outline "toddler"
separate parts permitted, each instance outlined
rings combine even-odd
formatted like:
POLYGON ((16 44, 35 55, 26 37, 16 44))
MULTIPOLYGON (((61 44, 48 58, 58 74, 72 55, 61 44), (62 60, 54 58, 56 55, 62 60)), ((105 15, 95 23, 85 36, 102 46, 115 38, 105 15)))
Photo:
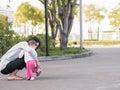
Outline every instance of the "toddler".
MULTIPOLYGON (((33 72, 35 72, 37 77, 38 76, 39 76, 42 70, 41 70, 40 66, 37 65, 37 63, 38 61, 33 59, 30 54, 31 53, 29 53, 25 51, 24 50, 24 54, 26 66, 26 76, 27 80, 34 80, 35 78, 34 79, 33 72)), ((33 51, 34 51, 34 50, 33 49, 33 51)))

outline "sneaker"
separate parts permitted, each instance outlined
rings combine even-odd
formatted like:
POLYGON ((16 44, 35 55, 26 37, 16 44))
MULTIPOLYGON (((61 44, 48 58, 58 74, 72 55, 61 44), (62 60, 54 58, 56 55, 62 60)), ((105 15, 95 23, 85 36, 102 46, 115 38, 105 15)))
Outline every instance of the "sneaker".
POLYGON ((36 71, 36 76, 39 76, 41 74, 42 70, 40 69, 38 69, 37 73, 36 71))
POLYGON ((35 78, 33 77, 28 77, 27 80, 35 80, 35 78))

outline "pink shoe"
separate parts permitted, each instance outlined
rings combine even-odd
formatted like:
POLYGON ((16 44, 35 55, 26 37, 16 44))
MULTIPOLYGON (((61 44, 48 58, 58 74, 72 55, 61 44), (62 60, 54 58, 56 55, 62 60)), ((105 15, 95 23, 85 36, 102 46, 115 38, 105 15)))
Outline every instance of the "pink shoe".
POLYGON ((36 76, 39 76, 41 74, 42 70, 43 69, 38 69, 37 73, 36 71, 36 76))
POLYGON ((27 80, 35 80, 35 78, 33 77, 27 77, 27 80))

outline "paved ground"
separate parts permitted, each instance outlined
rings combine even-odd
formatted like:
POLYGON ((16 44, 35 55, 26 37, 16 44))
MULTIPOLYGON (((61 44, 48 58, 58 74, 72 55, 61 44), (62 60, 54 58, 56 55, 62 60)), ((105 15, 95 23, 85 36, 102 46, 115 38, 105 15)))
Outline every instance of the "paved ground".
MULTIPOLYGON (((120 61, 119 57, 120 53, 120 48, 118 47, 112 48, 114 47, 107 48, 90 48, 94 53, 94 55, 88 57, 72 59, 68 60, 61 60, 55 61, 41 62, 43 68, 43 72, 40 77, 36 78, 36 80, 34 81, 29 81, 25 80, 21 81, 7 81, 6 76, 0 75, 0 90, 120 90, 120 61)), ((25 70, 24 70, 19 73, 22 76, 24 76, 25 70)))

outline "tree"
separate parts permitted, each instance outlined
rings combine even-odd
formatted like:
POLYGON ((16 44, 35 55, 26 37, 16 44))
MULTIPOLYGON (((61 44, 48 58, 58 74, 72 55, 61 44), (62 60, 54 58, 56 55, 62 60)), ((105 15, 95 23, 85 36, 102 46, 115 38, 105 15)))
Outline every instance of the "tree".
POLYGON ((0 14, 0 30, 9 30, 9 28, 11 25, 10 21, 9 23, 8 21, 8 17, 4 15, 0 14))
POLYGON ((96 5, 90 4, 88 5, 84 5, 84 11, 86 19, 86 22, 89 22, 89 28, 88 32, 91 33, 91 40, 92 38, 92 27, 91 26, 93 22, 97 22, 98 24, 98 34, 97 38, 99 41, 99 30, 101 22, 101 20, 103 20, 105 16, 104 17, 104 12, 107 11, 103 8, 98 8, 94 6, 96 5))
MULTIPOLYGON (((48 16, 51 29, 51 34, 53 38, 54 39, 55 39, 58 31, 59 29, 60 43, 60 49, 63 50, 67 49, 68 38, 71 31, 71 30, 73 23, 74 15, 74 11, 76 4, 77 0, 49 0, 48 7, 48 16)), ((44 0, 38 0, 41 2, 44 4, 44 0)))
POLYGON ((6 30, 8 31, 4 30, 0 30, 0 56, 4 54, 8 49, 18 42, 19 42, 21 37, 16 33, 12 30, 6 30))
POLYGON ((31 5, 27 2, 25 2, 21 4, 18 8, 15 14, 16 22, 19 24, 24 23, 24 34, 26 34, 26 23, 29 21, 31 21, 33 26, 34 26, 38 25, 44 21, 44 15, 43 10, 38 9, 38 8, 31 5))
POLYGON ((115 8, 110 12, 109 12, 108 16, 110 20, 110 24, 115 27, 118 28, 120 28, 120 2, 116 8, 115 8))

